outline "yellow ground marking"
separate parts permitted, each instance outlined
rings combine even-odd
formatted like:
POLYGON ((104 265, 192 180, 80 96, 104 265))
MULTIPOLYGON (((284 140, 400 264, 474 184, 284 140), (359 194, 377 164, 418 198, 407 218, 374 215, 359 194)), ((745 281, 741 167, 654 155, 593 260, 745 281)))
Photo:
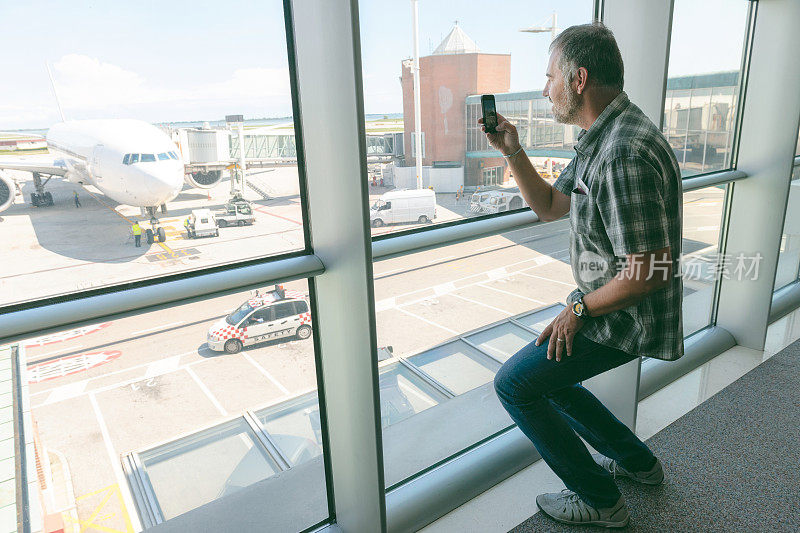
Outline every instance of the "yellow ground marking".
MULTIPOLYGON (((91 529, 108 533, 135 533, 118 484, 114 484, 109 486, 76 498, 76 502, 100 494, 105 493, 102 499, 89 518, 85 520, 77 520, 80 526, 80 533, 91 529), (122 512, 122 516, 125 526, 124 530, 117 529, 100 524, 95 522, 104 521, 117 515, 115 511, 106 514, 98 518, 100 513, 115 494, 122 512)), ((67 514, 61 515, 68 521, 75 521, 67 514)))
POLYGON ((168 246, 162 242, 160 242, 156 243, 166 251, 169 255, 174 257, 175 255, 172 249, 168 246))

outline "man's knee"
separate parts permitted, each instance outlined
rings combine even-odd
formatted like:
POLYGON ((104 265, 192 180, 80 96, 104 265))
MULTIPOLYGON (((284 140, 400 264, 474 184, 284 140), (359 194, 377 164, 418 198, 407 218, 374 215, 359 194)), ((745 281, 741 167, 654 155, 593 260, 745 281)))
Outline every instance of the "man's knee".
POLYGON ((531 375, 523 375, 526 370, 520 363, 519 358, 511 358, 499 369, 494 379, 494 386, 496 393, 501 401, 521 401, 543 396, 543 392, 537 384, 537 380, 533 379, 531 375))

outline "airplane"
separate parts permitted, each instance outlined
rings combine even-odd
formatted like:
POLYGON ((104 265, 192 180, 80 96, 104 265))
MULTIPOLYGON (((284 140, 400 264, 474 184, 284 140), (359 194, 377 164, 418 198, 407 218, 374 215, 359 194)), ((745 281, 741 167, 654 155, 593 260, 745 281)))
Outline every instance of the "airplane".
POLYGON ((51 127, 46 136, 47 148, 55 157, 48 161, 30 161, 22 159, 7 161, 0 160, 0 211, 10 206, 14 197, 14 182, 4 170, 15 170, 32 172, 35 192, 30 195, 33 206, 53 205, 52 195, 44 189, 46 184, 52 176, 61 176, 73 183, 92 185, 116 202, 142 208, 142 214, 149 215, 152 228, 145 231, 148 243, 166 240, 164 229, 158 226, 157 211, 159 207, 166 213, 166 203, 176 197, 183 188, 185 167, 175 145, 166 133, 149 123, 130 119, 106 119, 102 120, 77 120, 58 123, 51 127), (43 183, 42 176, 49 177, 43 183))

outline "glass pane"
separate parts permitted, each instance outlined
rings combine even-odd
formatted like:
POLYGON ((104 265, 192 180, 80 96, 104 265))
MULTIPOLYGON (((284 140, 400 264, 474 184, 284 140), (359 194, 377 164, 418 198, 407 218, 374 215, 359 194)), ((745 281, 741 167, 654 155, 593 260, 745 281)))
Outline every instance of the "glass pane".
POLYGON ((432 407, 445 400, 446 396, 432 385, 398 362, 381 367, 380 372, 379 383, 381 399, 381 406, 382 428, 389 426, 432 407))
POLYGON ((792 173, 782 238, 781 241, 774 288, 777 290, 798 279, 798 265, 800 265, 800 221, 798 217, 800 213, 800 166, 794 166, 792 173))
POLYGON ((683 193, 683 233, 681 267, 683 278, 683 319, 684 337, 710 324, 713 294, 716 280, 722 276, 730 276, 737 266, 730 256, 719 251, 719 240, 725 194, 727 185, 720 185, 683 193))
POLYGON ((481 117, 480 94, 495 94, 497 110, 518 128, 521 143, 530 159, 545 180, 552 182, 574 155, 573 146, 579 129, 555 123, 549 101, 542 96, 551 39, 562 28, 591 21, 594 4, 593 0, 571 0, 558 3, 558 13, 553 13, 553 6, 519 0, 508 0, 500 10, 487 9, 479 2, 454 3, 440 0, 419 3, 419 92, 420 130, 424 144, 418 173, 415 143, 414 54, 412 5, 407 2, 359 2, 366 133, 367 157, 370 203, 408 197, 388 211, 370 210, 373 236, 407 230, 423 229, 433 224, 524 208, 524 200, 502 154, 490 147, 476 120, 481 117), (503 205, 492 204, 472 196, 478 190, 497 190, 510 200, 503 205), (394 151, 382 151, 377 148, 388 138, 394 139, 394 151), (545 31, 516 30, 518 24, 525 28, 544 27, 545 31), (493 32, 490 28, 515 27, 507 32, 493 32), (433 197, 422 192, 432 188, 433 197))
MULTIPOLYGON (((405 370, 406 377, 429 384, 423 395, 404 392, 410 406, 402 408, 404 415, 384 428, 383 438, 386 486, 391 486, 513 424, 500 404, 493 389, 493 379, 501 363, 534 339, 534 333, 513 321, 520 320, 527 324, 543 323, 561 309, 566 297, 575 286, 569 261, 569 221, 565 218, 476 240, 380 261, 374 264, 378 348, 392 348, 393 357, 382 363, 400 368, 398 357, 419 368, 421 376, 405 370), (541 311, 530 317, 533 310, 541 311)), ((388 393, 382 376, 381 402, 385 418, 388 393)))
POLYGON ((256 415, 263 425, 270 438, 275 442, 292 466, 308 461, 322 454, 322 434, 317 394, 314 392, 257 412, 256 415))
POLYGON ((748 7, 750 3, 744 0, 711 0, 696 2, 690 0, 675 0, 674 7, 663 131, 674 150, 684 177, 731 167, 731 149, 737 109, 738 89, 748 7))
POLYGON ((155 493, 164 518, 170 519, 216 499, 229 495, 277 473, 278 467, 274 460, 255 442, 256 436, 243 419, 236 419, 226 424, 212 428, 200 434, 149 450, 140 454, 143 466, 155 493))
POLYGON ((482 350, 488 353, 499 360, 504 362, 525 346, 536 339, 536 335, 514 324, 509 322, 465 337, 465 339, 475 344, 482 350))
POLYGON ((25 340, 20 363, 27 366, 32 414, 42 447, 60 452, 49 469, 57 472, 66 461, 75 491, 77 518, 88 523, 98 504, 96 497, 80 497, 119 486, 120 497, 114 496, 106 513, 116 513, 102 524, 114 530, 126 531, 125 516, 137 517, 136 497, 144 486, 152 485, 156 499, 154 512, 169 519, 237 490, 267 491, 260 509, 241 511, 265 513, 260 525, 269 531, 302 530, 328 517, 320 422, 317 407, 314 343, 309 335, 315 323, 307 313, 242 326, 251 316, 286 302, 308 304, 306 280, 284 283, 283 297, 271 286, 198 301, 25 340), (125 466, 138 453, 147 479, 139 479, 125 466), (128 484, 114 473, 122 469, 129 473, 128 484))
POLYGON ((433 378, 444 385, 455 394, 461 394, 493 380, 494 375, 500 367, 499 363, 476 350, 462 341, 456 341, 408 358, 409 362, 417 366, 433 378))
POLYGON ((0 308, 18 303, 296 251, 305 247, 283 8, 281 0, 268 0, 247 8, 247 17, 218 3, 185 15, 175 2, 142 5, 75 2, 42 10, 33 4, 21 5, 14 15, 21 20, 36 19, 46 28, 70 27, 69 39, 61 32, 48 32, 38 37, 36 47, 19 47, 28 33, 18 25, 0 32, 0 47, 17 50, 15 60, 4 65, 0 122, 13 143, 0 142, 0 215, 0 242, 16 244, 0 248, 0 308), (248 162, 244 182, 233 164, 240 157, 238 124, 225 122, 227 116, 242 116, 248 162), (67 121, 62 123, 47 76, 45 65, 48 61, 67 121), (188 228, 183 223, 194 212, 208 210, 207 222, 188 228), (226 205, 234 201, 252 206, 250 214, 228 214, 226 205), (14 203, 6 207, 7 189, 14 203), (181 49, 180 58, 168 51, 181 49))
POLYGON ((565 305, 555 305, 543 310, 524 315, 516 319, 520 323, 534 330, 537 334, 541 334, 542 332, 563 309, 565 305))

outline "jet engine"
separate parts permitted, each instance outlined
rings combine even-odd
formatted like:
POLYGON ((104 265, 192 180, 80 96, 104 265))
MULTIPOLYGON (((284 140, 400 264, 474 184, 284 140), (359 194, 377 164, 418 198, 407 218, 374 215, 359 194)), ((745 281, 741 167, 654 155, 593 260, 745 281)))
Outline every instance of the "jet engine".
POLYGON ((0 170, 0 212, 4 211, 12 205, 17 191, 17 187, 15 181, 6 173, 0 170))
POLYGON ((219 183, 222 178, 222 170, 211 170, 209 171, 198 171, 185 174, 185 182, 192 187, 204 189, 210 189, 219 183))

